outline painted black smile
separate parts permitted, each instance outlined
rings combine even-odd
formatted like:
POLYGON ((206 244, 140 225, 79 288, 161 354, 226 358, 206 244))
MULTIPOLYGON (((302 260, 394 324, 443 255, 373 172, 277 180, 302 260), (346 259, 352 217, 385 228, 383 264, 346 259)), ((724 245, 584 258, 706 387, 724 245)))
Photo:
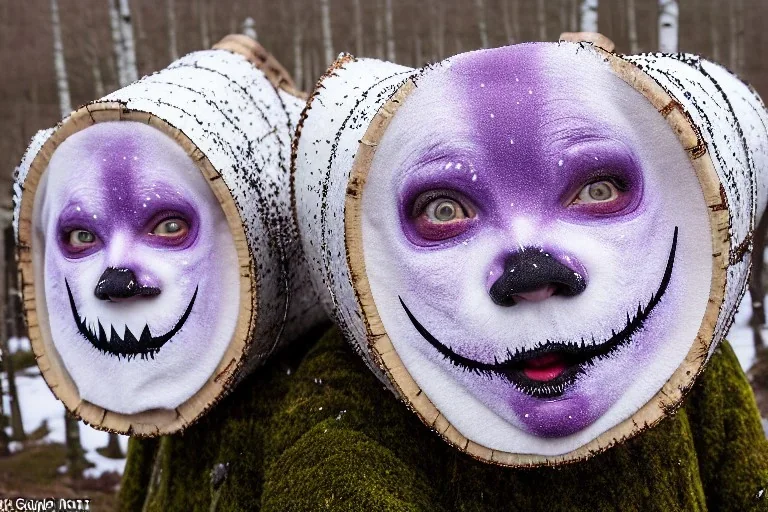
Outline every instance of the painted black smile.
POLYGON ((495 358, 493 363, 478 361, 462 356, 436 339, 414 316, 399 296, 400 302, 412 324, 423 338, 454 365, 464 370, 481 375, 504 377, 523 392, 537 398, 551 398, 559 396, 583 374, 586 367, 594 365, 596 360, 603 359, 630 342, 633 336, 640 330, 662 298, 670 281, 674 264, 679 229, 675 226, 672 244, 664 274, 658 289, 645 306, 640 305, 632 317, 628 312, 626 325, 618 332, 612 329, 612 336, 604 342, 596 343, 593 336, 591 344, 587 345, 583 338, 578 342, 555 342, 548 340, 533 349, 516 349, 514 355, 507 349, 507 358, 500 362, 495 358), (567 369, 553 379, 546 381, 534 380, 526 376, 523 370, 527 362, 549 354, 555 354, 567 365, 567 369))
POLYGON ((152 336, 147 324, 142 331, 141 336, 137 339, 127 326, 123 337, 119 337, 113 325, 109 337, 101 323, 97 320, 98 334, 94 332, 87 326, 86 319, 80 317, 69 285, 65 278, 66 286, 73 315, 80 334, 101 352, 130 359, 137 356, 146 359, 151 356, 152 360, 161 347, 180 331, 190 314, 197 295, 198 289, 196 288, 191 300, 183 315, 172 329, 162 336, 152 336))

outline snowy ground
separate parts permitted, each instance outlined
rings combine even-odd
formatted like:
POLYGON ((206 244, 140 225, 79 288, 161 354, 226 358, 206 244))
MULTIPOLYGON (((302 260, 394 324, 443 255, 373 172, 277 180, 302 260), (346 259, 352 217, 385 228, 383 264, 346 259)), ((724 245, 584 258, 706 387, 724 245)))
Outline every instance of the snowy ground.
MULTIPOLYGON (((36 368, 29 368, 17 374, 16 383, 18 389, 24 427, 26 432, 31 432, 39 427, 43 420, 47 420, 50 433, 44 440, 51 442, 64 443, 65 438, 63 405, 54 397, 36 368)), ((753 364, 755 355, 751 328, 748 326, 751 313, 751 300, 748 293, 742 303, 728 337, 745 371, 753 364)), ((108 434, 91 428, 81 423, 80 428, 81 441, 87 457, 96 466, 87 470, 87 476, 96 477, 107 471, 116 471, 122 474, 126 459, 112 460, 97 454, 96 449, 106 445, 108 434)), ((30 349, 27 338, 14 338, 10 340, 11 351, 30 349)), ((127 447, 127 437, 119 436, 124 452, 127 447)), ((4 399, 4 411, 10 410, 7 395, 4 399)), ((7 382, 4 374, 0 374, 3 380, 3 389, 7 391, 7 382)))
MULTIPOLYGON (((748 291, 744 297, 735 317, 734 322, 727 336, 745 372, 754 364, 755 353, 752 330, 748 323, 751 317, 752 300, 748 291)), ((764 330, 763 333, 764 340, 768 341, 768 330, 764 330)), ((768 300, 768 296, 764 299, 768 300)))
MULTIPOLYGON (((45 383, 37 368, 29 368, 16 375, 16 383, 24 428, 27 433, 31 432, 39 427, 43 420, 47 420, 50 433, 44 441, 61 443, 65 442, 64 407, 54 396, 45 383)), ((84 424, 80 423, 80 433, 82 446, 86 452, 86 458, 96 465, 92 468, 88 469, 85 474, 90 477, 97 477, 106 471, 115 471, 122 474, 125 464, 125 459, 108 459, 97 453, 96 449, 107 445, 108 433, 95 430, 84 424)), ((120 440, 124 453, 127 447, 127 437, 120 435, 120 440)), ((9 411, 9 398, 4 395, 4 411, 9 411)), ((3 390, 7 390, 6 374, 2 373, 3 390)))

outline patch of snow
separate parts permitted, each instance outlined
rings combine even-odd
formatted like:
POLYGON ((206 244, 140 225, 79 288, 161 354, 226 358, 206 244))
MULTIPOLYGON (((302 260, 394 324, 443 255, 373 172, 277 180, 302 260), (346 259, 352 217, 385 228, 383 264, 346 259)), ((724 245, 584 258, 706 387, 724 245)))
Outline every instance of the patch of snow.
MULTIPOLYGON (((16 374, 16 384, 19 396, 23 426, 27 434, 37 429, 45 419, 50 432, 43 440, 48 442, 65 443, 64 406, 51 392, 37 368, 30 368, 16 374)), ((109 459, 97 453, 96 449, 106 446, 108 439, 108 433, 94 429, 80 422, 80 431, 81 443, 86 453, 86 458, 96 465, 85 472, 86 477, 99 477, 102 473, 112 471, 123 474, 126 459, 109 459)), ((120 445, 124 453, 127 449, 128 437, 120 435, 120 445)), ((10 411, 9 396, 3 396, 3 411, 10 411)), ((6 373, 2 373, 3 389, 7 389, 6 373)))
POLYGON ((8 340, 9 352, 13 353, 21 351, 32 351, 31 344, 29 338, 25 337, 17 338, 19 337, 10 337, 8 340))
MULTIPOLYGON (((752 327, 749 324, 752 314, 752 300, 748 291, 744 297, 736 313, 733 324, 726 337, 733 348, 745 372, 755 363, 755 352, 752 327)), ((764 339, 768 342, 768 331, 763 330, 764 339)))

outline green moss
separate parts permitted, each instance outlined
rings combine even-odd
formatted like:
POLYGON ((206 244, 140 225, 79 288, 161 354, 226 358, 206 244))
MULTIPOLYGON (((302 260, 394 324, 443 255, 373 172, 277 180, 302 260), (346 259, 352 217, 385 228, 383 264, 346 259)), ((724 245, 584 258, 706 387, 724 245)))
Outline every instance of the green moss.
POLYGON ((341 339, 335 328, 319 341, 290 377, 278 363, 262 370, 183 436, 169 438, 171 449, 157 488, 151 488, 150 499, 157 510, 210 510, 212 496, 217 510, 313 511, 396 510, 520 511, 631 510, 645 511, 768 510, 768 497, 758 491, 768 486, 768 451, 751 390, 728 344, 719 349, 680 410, 636 438, 583 462, 559 468, 520 470, 498 467, 476 461, 451 447, 425 426, 386 390, 341 339), (217 490, 212 486, 210 472, 217 463, 228 463, 227 476, 217 490))
POLYGON ((118 498, 120 512, 130 512, 140 510, 145 500, 155 454, 158 442, 155 438, 145 440, 133 438, 128 442, 127 458, 118 498))

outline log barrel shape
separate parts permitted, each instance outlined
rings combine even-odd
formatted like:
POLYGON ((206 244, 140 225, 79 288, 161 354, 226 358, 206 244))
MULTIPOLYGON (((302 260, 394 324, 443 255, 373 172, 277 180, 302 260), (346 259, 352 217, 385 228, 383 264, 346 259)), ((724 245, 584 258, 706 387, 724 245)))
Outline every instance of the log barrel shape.
POLYGON ((231 35, 209 50, 190 53, 155 73, 76 110, 56 126, 35 135, 16 173, 14 221, 26 319, 37 363, 49 387, 71 412, 95 428, 137 436, 156 436, 180 431, 200 417, 271 353, 325 317, 313 294, 289 205, 289 164, 291 139, 305 101, 282 66, 256 42, 244 35, 231 35), (188 225, 160 211, 149 226, 129 227, 154 200, 173 205, 176 194, 191 212, 188 225), (59 197, 77 214, 65 222, 56 210, 59 197), (90 168, 96 168, 99 181, 89 184, 90 168), (55 277, 57 264, 64 268, 65 281, 55 277), (75 201, 68 191, 87 192, 75 201), (93 208, 85 220, 77 215, 93 208), (185 234, 194 243, 179 242, 185 234), (66 254, 58 257, 57 246, 66 254))
POLYGON ((323 304, 371 370, 421 420, 459 450, 486 462, 515 467, 565 464, 590 457, 653 426, 677 408, 728 331, 748 281, 754 225, 767 204, 768 114, 756 92, 722 67, 691 54, 620 55, 586 42, 529 43, 467 53, 418 69, 342 54, 318 82, 298 125, 292 160, 292 202, 312 279, 323 304))

